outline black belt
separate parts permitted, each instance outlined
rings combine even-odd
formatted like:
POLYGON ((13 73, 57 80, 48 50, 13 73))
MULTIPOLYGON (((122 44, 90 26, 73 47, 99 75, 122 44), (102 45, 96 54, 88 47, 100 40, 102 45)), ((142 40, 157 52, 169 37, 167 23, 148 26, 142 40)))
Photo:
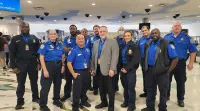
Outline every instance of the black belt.
POLYGON ((84 69, 75 69, 73 70, 80 71, 88 71, 88 68, 84 69))
POLYGON ((44 61, 47 63, 52 63, 59 64, 63 62, 60 60, 56 61, 44 61))

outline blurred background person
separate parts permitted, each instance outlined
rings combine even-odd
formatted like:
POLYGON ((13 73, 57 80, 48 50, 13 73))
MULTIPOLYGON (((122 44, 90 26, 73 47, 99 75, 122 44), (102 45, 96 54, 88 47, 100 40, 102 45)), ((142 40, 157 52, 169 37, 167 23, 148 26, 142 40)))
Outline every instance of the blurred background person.
MULTIPOLYGON (((117 42, 118 44, 119 47, 124 41, 124 31, 125 31, 124 27, 120 27, 118 30, 118 36, 114 38, 117 42)), ((119 76, 120 70, 121 70, 119 66, 117 66, 117 72, 114 77, 115 81, 115 86, 114 84, 115 92, 118 91, 119 91, 118 80, 119 82, 119 76)))
POLYGON ((7 37, 6 39, 8 44, 7 45, 5 50, 6 54, 6 63, 7 67, 10 67, 9 62, 10 57, 9 56, 9 50, 10 38, 7 37))
POLYGON ((0 58, 1 66, 3 67, 3 71, 6 71, 7 69, 5 62, 6 54, 5 55, 5 50, 7 46, 8 43, 7 42, 2 36, 3 34, 4 33, 0 32, 0 58))

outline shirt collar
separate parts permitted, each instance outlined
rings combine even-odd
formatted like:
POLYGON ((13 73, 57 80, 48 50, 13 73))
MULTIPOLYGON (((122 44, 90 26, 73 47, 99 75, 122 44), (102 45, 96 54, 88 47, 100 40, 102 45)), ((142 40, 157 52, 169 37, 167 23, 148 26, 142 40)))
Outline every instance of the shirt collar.
POLYGON ((159 44, 160 42, 160 38, 157 42, 153 41, 152 40, 153 44, 159 44))
POLYGON ((25 35, 23 34, 19 34, 23 37, 30 37, 30 34, 25 35))
MULTIPOLYGON (((52 43, 52 41, 50 40, 48 40, 48 44, 51 45, 52 43)), ((58 41, 56 39, 56 46, 58 46, 58 41)))

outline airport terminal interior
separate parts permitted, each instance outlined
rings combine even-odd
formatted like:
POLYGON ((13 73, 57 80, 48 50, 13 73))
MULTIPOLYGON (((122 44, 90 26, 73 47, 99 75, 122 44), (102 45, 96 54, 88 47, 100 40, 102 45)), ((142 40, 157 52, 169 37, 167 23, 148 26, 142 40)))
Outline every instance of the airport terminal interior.
MULTIPOLYGON (((137 43, 143 35, 141 30, 142 26, 148 26, 151 30, 157 27, 160 31, 161 37, 163 37, 167 34, 173 32, 172 28, 174 23, 181 23, 182 27, 182 32, 189 36, 191 40, 195 45, 197 49, 195 61, 193 65, 194 69, 190 70, 186 69, 186 73, 187 79, 185 83, 185 107, 179 107, 177 101, 177 85, 174 76, 171 85, 171 93, 170 100, 167 101, 167 111, 200 111, 200 86, 199 88, 200 80, 200 51, 199 53, 200 45, 199 46, 200 39, 200 0, 0 0, 0 32, 2 32, 2 37, 6 39, 21 34, 21 23, 25 22, 29 24, 30 30, 30 34, 35 35, 43 44, 49 40, 48 35, 48 29, 55 29, 57 34, 58 40, 63 43, 65 37, 70 36, 70 26, 74 24, 80 32, 85 27, 88 31, 88 35, 92 37, 94 36, 93 25, 106 26, 108 30, 107 38, 116 38, 119 34, 119 28, 121 27, 132 32, 133 34, 132 40, 137 43)), ((18 84, 16 76, 8 62, 7 71, 4 71, 1 63, 0 66, 0 111, 16 111, 15 107, 17 103, 16 89, 18 84)), ((143 77, 142 68, 140 65, 136 72, 136 107, 135 111, 140 111, 146 107, 146 98, 138 96, 143 93, 143 77)), ((19 111, 40 111, 40 107, 38 103, 32 102, 32 92, 29 78, 27 76, 25 86, 24 103, 23 109, 19 109, 19 111)), ((51 111, 72 111, 73 98, 72 97, 73 93, 71 91, 71 97, 61 104, 65 105, 62 109, 53 105, 53 83, 48 96, 48 106, 51 111)), ((101 103, 100 94, 94 96, 93 91, 87 90, 88 102, 92 105, 89 108, 85 107, 79 110, 82 111, 107 111, 108 108, 95 109, 95 106, 101 103)), ((127 111, 127 108, 123 108, 120 106, 124 101, 123 93, 124 89, 119 78, 118 86, 119 84, 119 90, 115 92, 115 98, 114 111, 127 111)), ((160 94, 157 88, 157 92, 155 104, 156 111, 159 111, 158 106, 160 99, 160 94)), ((66 81, 63 77, 60 92, 60 97, 64 96, 64 88, 66 81)), ((38 73, 38 88, 40 93, 41 87, 40 78, 41 80, 41 70, 38 73)), ((190 57, 185 64, 189 65, 190 57)), ((93 82, 93 78, 91 82, 93 82)))

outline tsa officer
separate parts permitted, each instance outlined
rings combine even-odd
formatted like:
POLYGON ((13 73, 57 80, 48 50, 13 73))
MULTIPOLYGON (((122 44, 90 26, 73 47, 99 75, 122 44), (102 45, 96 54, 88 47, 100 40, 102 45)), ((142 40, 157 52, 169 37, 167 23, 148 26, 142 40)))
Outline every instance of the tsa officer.
POLYGON ((151 39, 150 30, 148 26, 143 26, 141 29, 143 36, 144 37, 141 37, 138 43, 138 45, 141 55, 141 62, 143 77, 143 89, 144 93, 139 95, 141 97, 146 97, 147 95, 145 85, 145 75, 144 62, 145 64, 144 57, 145 56, 144 53, 145 43, 146 43, 151 40, 153 39, 151 39))
POLYGON ((88 30, 85 28, 84 28, 81 30, 81 34, 84 36, 85 40, 85 44, 84 44, 86 48, 88 48, 91 52, 91 46, 92 48, 91 44, 92 40, 91 42, 91 38, 88 34, 88 30))
MULTIPOLYGON (((93 93, 94 95, 98 95, 99 83, 98 85, 99 81, 99 76, 97 73, 94 77, 93 75, 93 91, 94 89, 93 93)), ((94 42, 100 39, 99 32, 100 26, 98 25, 94 25, 93 27, 94 35, 91 46, 92 46, 92 50, 93 48, 93 46, 94 42)))
MULTIPOLYGON (((65 52, 66 56, 67 59, 67 55, 69 51, 77 45, 76 43, 77 27, 75 25, 71 25, 69 28, 70 32, 71 35, 67 37, 66 36, 63 42, 63 48, 65 52)), ((67 67, 66 66, 65 75, 66 83, 64 87, 64 95, 61 99, 61 101, 65 101, 67 99, 71 97, 72 81, 72 76, 67 67)), ((66 60, 65 62, 67 62, 66 60)))
MULTIPOLYGON (((124 29, 125 31, 124 27, 120 27, 118 30, 118 36, 114 38, 117 42, 119 46, 123 43, 124 39, 124 29)), ((119 80, 119 74, 121 69, 119 67, 118 65, 117 70, 117 75, 116 73, 114 79, 115 77, 115 87, 114 85, 115 91, 117 91, 119 90, 118 82, 119 80)))
POLYGON ((84 46, 85 39, 83 35, 77 35, 76 40, 77 46, 72 49, 69 53, 68 55, 67 64, 68 68, 71 73, 73 77, 73 98, 72 111, 79 111, 79 102, 81 98, 81 107, 83 106, 87 107, 91 107, 91 106, 87 101, 87 97, 86 95, 88 87, 89 89, 90 76, 88 68, 90 67, 90 50, 84 46))
POLYGON ((48 41, 40 46, 40 48, 38 51, 38 52, 40 55, 40 60, 42 68, 41 82, 41 86, 40 97, 41 95, 40 102, 40 110, 43 111, 50 111, 50 110, 47 105, 48 99, 48 95, 51 87, 52 81, 54 85, 54 89, 53 104, 56 105, 58 107, 62 108, 63 106, 61 102, 59 101, 60 97, 61 81, 61 73, 64 73, 65 66, 64 62, 65 58, 64 51, 61 44, 57 41, 57 35, 56 30, 52 29, 48 32, 49 41, 48 41))
POLYGON ((24 104, 24 98, 23 98, 25 91, 25 86, 27 74, 29 75, 30 83, 31 83, 32 97, 32 101, 34 102, 38 102, 39 104, 38 89, 38 83, 37 85, 38 77, 38 72, 40 69, 39 56, 37 53, 38 48, 39 50, 40 44, 39 39, 33 35, 30 35, 29 30, 30 32, 30 28, 28 23, 23 22, 21 25, 21 34, 13 37, 9 46, 10 54, 10 63, 14 73, 16 73, 17 79, 18 84, 16 93, 17 95, 17 104, 15 108, 16 110, 21 109, 24 104))
POLYGON ((188 50, 190 54, 190 58, 188 66, 187 64, 187 69, 190 70, 194 69, 193 68, 193 64, 196 56, 197 49, 194 43, 189 36, 181 32, 182 28, 181 23, 177 22, 176 21, 173 25, 172 29, 173 33, 167 34, 165 37, 165 39, 169 40, 174 42, 174 45, 176 49, 176 51, 178 55, 178 61, 177 65, 170 75, 170 81, 168 93, 168 100, 170 99, 170 95, 171 83, 173 75, 174 75, 177 85, 177 94, 178 104, 180 107, 184 107, 184 103, 185 87, 185 83, 187 79, 186 74, 186 63, 188 55, 187 52, 188 50))
POLYGON ((145 78, 146 83, 145 86, 147 91, 147 95, 146 104, 148 106, 140 111, 155 111, 155 100, 157 89, 157 84, 160 92, 160 102, 158 106, 159 107, 159 111, 167 111, 167 107, 166 103, 167 99, 167 93, 169 81, 169 73, 173 70, 176 65, 178 60, 175 48, 173 44, 168 42, 167 40, 161 38, 159 29, 153 29, 151 33, 152 37, 153 40, 145 44, 145 69, 146 73, 145 78))
POLYGON ((121 79, 122 85, 124 89, 124 103, 120 106, 124 108, 128 107, 128 110, 126 111, 134 111, 136 108, 135 104, 136 98, 136 93, 135 89, 136 83, 136 71, 139 66, 140 58, 140 52, 136 44, 132 41, 133 33, 130 31, 125 31, 124 36, 124 38, 125 42, 124 42, 120 45, 119 52, 119 61, 118 63, 120 67, 121 71, 121 79))

